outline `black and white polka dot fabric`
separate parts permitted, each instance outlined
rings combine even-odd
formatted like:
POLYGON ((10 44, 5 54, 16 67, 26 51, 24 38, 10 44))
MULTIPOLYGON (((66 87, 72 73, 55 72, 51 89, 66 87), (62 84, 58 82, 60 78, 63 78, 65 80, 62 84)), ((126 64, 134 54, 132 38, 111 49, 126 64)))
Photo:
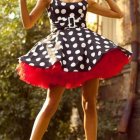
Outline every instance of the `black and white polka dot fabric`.
POLYGON ((115 44, 110 40, 98 34, 87 28, 85 18, 88 4, 86 0, 83 0, 79 2, 63 2, 59 0, 52 0, 47 10, 51 26, 51 33, 46 37, 41 40, 35 44, 33 48, 26 54, 18 58, 20 63, 22 61, 27 63, 32 66, 39 67, 47 69, 48 68, 56 62, 58 61, 61 63, 62 67, 65 72, 78 72, 87 71, 91 69, 100 59, 102 55, 115 48, 119 48, 126 56, 130 57, 132 53, 125 49, 115 44))

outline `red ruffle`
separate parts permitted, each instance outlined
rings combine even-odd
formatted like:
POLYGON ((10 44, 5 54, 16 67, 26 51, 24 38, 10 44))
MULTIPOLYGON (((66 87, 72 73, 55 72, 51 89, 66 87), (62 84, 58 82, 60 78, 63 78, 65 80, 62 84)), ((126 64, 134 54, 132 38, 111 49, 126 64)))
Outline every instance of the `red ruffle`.
POLYGON ((116 48, 116 49, 111 50, 107 53, 103 54, 101 58, 97 63, 90 71, 84 72, 64 72, 61 67, 61 63, 58 61, 48 69, 39 68, 32 66, 31 66, 26 63, 22 62, 18 64, 16 69, 18 74, 19 74, 21 80, 25 82, 34 86, 36 86, 47 89, 48 88, 50 88, 56 85, 64 86, 66 89, 75 88, 81 86, 84 82, 93 78, 98 78, 103 79, 110 78, 118 74, 122 69, 124 65, 128 64, 131 60, 132 56, 128 58, 120 49, 116 48))

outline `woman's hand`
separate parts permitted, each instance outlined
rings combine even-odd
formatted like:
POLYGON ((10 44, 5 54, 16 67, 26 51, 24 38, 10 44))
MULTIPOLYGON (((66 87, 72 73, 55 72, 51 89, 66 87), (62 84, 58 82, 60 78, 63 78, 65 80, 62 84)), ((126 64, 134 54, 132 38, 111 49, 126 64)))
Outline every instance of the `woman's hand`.
POLYGON ((20 8, 21 15, 22 21, 24 28, 29 29, 34 26, 34 25, 41 15, 46 7, 49 3, 49 0, 38 0, 35 6, 29 15, 27 8, 26 1, 27 0, 19 0, 20 8))
POLYGON ((106 0, 106 1, 108 4, 110 8, 110 9, 103 6, 102 6, 93 0, 88 0, 88 7, 87 11, 97 14, 103 16, 114 18, 122 18, 124 16, 122 12, 114 1, 115 0, 106 0))

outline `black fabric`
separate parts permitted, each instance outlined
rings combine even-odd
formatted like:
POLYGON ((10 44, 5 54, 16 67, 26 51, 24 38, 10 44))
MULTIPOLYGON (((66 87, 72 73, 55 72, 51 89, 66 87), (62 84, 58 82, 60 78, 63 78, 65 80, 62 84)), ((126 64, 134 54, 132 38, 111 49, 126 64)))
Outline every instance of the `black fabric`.
POLYGON ((87 9, 88 4, 86 0, 82 0, 81 2, 72 2, 66 3, 59 0, 52 0, 47 10, 51 26, 51 33, 46 37, 41 40, 35 44, 33 48, 26 54, 18 58, 20 62, 21 61, 28 63, 29 65, 43 68, 47 69, 57 61, 60 61, 62 65, 63 70, 67 72, 67 71, 76 72, 83 71, 87 71, 91 69, 100 59, 102 55, 115 48, 119 48, 127 57, 131 57, 132 53, 125 49, 115 44, 110 40, 98 34, 87 28, 86 22, 85 20, 87 9))

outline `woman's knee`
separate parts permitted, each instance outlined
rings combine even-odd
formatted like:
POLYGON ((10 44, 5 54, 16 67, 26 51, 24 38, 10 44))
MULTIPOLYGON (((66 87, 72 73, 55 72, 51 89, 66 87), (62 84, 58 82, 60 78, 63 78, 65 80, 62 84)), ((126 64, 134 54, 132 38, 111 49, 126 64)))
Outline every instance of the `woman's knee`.
POLYGON ((60 87, 60 88, 57 86, 58 87, 54 87, 48 90, 47 97, 42 108, 42 113, 47 116, 51 116, 55 113, 57 109, 62 96, 64 91, 64 88, 60 87))
POLYGON ((99 79, 98 78, 96 79, 92 79, 84 83, 81 89, 82 99, 82 101, 83 105, 87 104, 88 101, 88 105, 91 106, 95 105, 98 93, 99 83, 99 79))
POLYGON ((46 118, 47 116, 50 117, 54 114, 57 108, 57 105, 56 107, 55 102, 53 102, 49 99, 46 99, 46 100, 41 110, 41 114, 42 112, 44 116, 45 114, 46 118))

